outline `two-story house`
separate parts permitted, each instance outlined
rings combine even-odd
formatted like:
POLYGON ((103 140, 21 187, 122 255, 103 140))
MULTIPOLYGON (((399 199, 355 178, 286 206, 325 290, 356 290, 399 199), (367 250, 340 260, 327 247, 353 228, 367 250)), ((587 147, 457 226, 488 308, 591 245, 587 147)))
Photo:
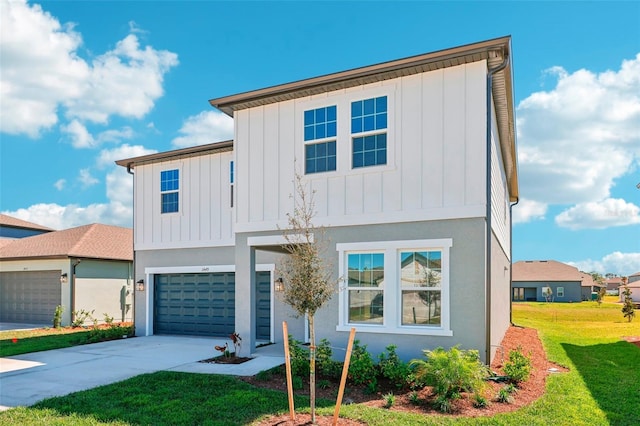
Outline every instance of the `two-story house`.
POLYGON ((136 295, 136 330, 138 334, 169 333, 225 335, 235 331, 243 337, 243 351, 251 352, 257 341, 282 342, 281 320, 287 320, 293 337, 305 339, 305 318, 292 318, 292 311, 276 296, 277 266, 284 252, 282 231, 294 206, 294 177, 298 173, 315 197, 315 225, 324 227, 329 246, 327 255, 337 281, 335 295, 316 315, 317 334, 337 347, 345 347, 350 329, 356 327, 358 340, 376 354, 393 342, 403 358, 421 357, 421 349, 455 345, 478 350, 485 361, 491 358, 510 323, 511 203, 518 200, 518 189, 510 36, 210 100, 212 106, 234 118, 234 140, 117 161, 134 175, 134 238, 136 279, 146 284, 136 295))

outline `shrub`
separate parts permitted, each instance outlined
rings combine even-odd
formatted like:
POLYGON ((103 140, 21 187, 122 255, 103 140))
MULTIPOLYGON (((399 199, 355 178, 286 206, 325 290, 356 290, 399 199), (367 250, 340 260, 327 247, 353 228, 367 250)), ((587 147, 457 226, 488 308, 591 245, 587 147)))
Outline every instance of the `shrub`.
POLYGON ((325 379, 321 379, 319 380, 318 380, 317 384, 320 389, 327 389, 331 386, 331 382, 329 380, 325 379))
POLYGON ((106 313, 103 313, 104 319, 105 324, 106 324, 110 327, 114 326, 114 317, 110 316, 106 313))
POLYGON ((370 386, 373 384, 374 389, 377 385, 376 373, 376 368, 371 356, 367 350, 367 345, 361 346, 358 340, 355 340, 353 346, 348 373, 348 377, 353 384, 370 386))
POLYGON ((397 346, 393 345, 386 346, 386 353, 384 352, 379 355, 379 361, 378 366, 382 375, 392 383, 399 389, 406 387, 411 383, 407 380, 413 378, 409 364, 402 361, 398 356, 395 350, 396 350, 397 346))
POLYGON ((509 404, 513 402, 513 397, 511 393, 506 387, 502 387, 498 392, 496 396, 496 401, 509 404))
POLYGON ((57 329, 61 327, 62 315, 64 309, 62 305, 57 305, 54 312, 53 323, 53 327, 57 329))
POLYGON ((418 379, 423 379, 427 385, 432 386, 434 394, 437 395, 436 404, 437 408, 444 412, 451 410, 450 401, 460 397, 461 392, 472 392, 477 393, 484 387, 484 379, 487 375, 487 368, 480 362, 477 350, 461 350, 456 345, 447 351, 440 347, 432 351, 423 350, 426 360, 418 359, 411 360, 410 365, 415 367, 415 374, 418 379))
POLYGON ((384 401, 384 407, 387 408, 391 408, 395 402, 395 395, 392 393, 391 392, 384 394, 382 397, 384 401))
POLYGON ((115 325, 109 328, 103 329, 95 328, 91 329, 87 336, 86 341, 88 343, 93 343, 111 340, 116 340, 124 337, 128 337, 133 336, 134 332, 134 327, 132 326, 115 325))
POLYGON ((475 393, 477 394, 474 394, 473 406, 476 408, 484 408, 488 407, 489 403, 487 399, 481 394, 479 393, 475 393))
POLYGON ((504 372, 513 383, 523 382, 528 380, 531 370, 531 361, 530 357, 523 354, 521 345, 518 348, 509 352, 509 360, 505 363, 504 372))
POLYGON ((316 350, 316 363, 319 374, 326 378, 333 379, 339 379, 342 371, 342 363, 332 359, 332 351, 330 343, 327 339, 322 339, 316 350))
POLYGON ((93 322, 97 321, 93 317, 94 310, 90 311, 86 311, 83 309, 79 311, 73 311, 73 316, 74 320, 73 320, 71 325, 75 328, 84 326, 85 321, 90 320, 93 322))
POLYGON ((418 392, 414 391, 409 394, 409 401, 414 405, 419 405, 420 403, 419 395, 418 392))
POLYGON ((289 342, 290 359, 292 374, 292 376, 305 376, 309 375, 310 364, 309 361, 309 353, 307 349, 302 347, 302 342, 296 340, 290 335, 288 336, 289 342))
POLYGON ((623 316, 628 319, 630 323, 635 316, 635 309, 633 301, 631 295, 631 289, 625 286, 623 293, 624 298, 622 310, 623 316))
POLYGON ((292 386, 294 390, 299 390, 303 388, 303 381, 301 377, 299 376, 294 376, 296 377, 292 377, 292 386))

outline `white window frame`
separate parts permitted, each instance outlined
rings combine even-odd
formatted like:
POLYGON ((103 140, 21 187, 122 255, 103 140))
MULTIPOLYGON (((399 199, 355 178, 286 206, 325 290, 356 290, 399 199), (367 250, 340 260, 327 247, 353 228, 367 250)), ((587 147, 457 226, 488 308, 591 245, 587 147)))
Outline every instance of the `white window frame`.
POLYGON ((452 239, 440 239, 406 240, 347 243, 335 244, 339 257, 339 276, 346 280, 348 272, 347 255, 354 252, 383 252, 385 256, 384 264, 385 272, 383 319, 383 324, 373 324, 349 323, 348 288, 344 280, 339 293, 339 310, 337 331, 349 331, 354 327, 358 333, 378 333, 447 336, 453 336, 453 332, 450 327, 451 308, 450 299, 450 249, 453 244, 452 239), (402 308, 400 276, 401 272, 400 258, 399 253, 403 251, 433 251, 438 249, 442 254, 441 309, 442 317, 440 326, 432 326, 402 325, 401 320, 402 308))
POLYGON ((175 165, 170 167, 162 168, 157 175, 158 177, 158 192, 160 195, 160 217, 170 217, 176 215, 180 215, 183 209, 183 199, 182 190, 184 183, 184 177, 182 167, 181 165, 175 165), (161 178, 163 172, 171 171, 176 169, 178 172, 178 190, 162 191, 162 176, 161 178), (174 193, 174 192, 178 194, 178 210, 174 212, 162 212, 162 194, 174 193))
POLYGON ((295 148, 295 157, 305 159, 305 145, 336 140, 336 170, 304 175, 306 179, 312 180, 330 177, 337 175, 357 175, 395 170, 395 98, 396 84, 390 84, 377 87, 369 87, 363 90, 344 93, 342 91, 325 97, 301 101, 296 104, 295 120, 297 124, 295 137, 296 141, 295 148), (384 132, 387 136, 387 164, 356 168, 352 168, 353 147, 352 138, 369 134, 381 133, 384 131, 380 130, 364 133, 351 134, 351 103, 355 101, 378 97, 387 96, 387 127, 384 132), (304 111, 333 105, 337 106, 337 133, 336 137, 308 141, 304 141, 304 111))
POLYGON ((559 298, 563 298, 565 296, 564 287, 561 286, 556 288, 556 297, 559 298))

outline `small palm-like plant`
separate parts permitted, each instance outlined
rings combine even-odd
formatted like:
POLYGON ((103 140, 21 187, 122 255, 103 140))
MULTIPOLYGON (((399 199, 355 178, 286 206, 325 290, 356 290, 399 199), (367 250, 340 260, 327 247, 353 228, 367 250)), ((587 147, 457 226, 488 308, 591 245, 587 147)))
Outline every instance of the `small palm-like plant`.
POLYGON ((433 350, 423 350, 426 360, 418 359, 411 360, 410 364, 415 370, 416 377, 428 385, 433 387, 433 392, 437 396, 438 406, 443 412, 451 410, 450 401, 459 398, 462 392, 469 392, 478 393, 484 386, 484 379, 487 375, 487 368, 479 361, 478 350, 460 350, 457 345, 447 351, 440 347, 433 350))

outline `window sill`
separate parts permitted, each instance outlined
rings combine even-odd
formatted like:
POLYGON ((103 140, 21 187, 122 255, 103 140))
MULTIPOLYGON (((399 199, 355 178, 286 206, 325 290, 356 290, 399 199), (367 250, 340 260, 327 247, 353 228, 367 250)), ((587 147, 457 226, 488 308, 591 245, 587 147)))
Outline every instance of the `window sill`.
POLYGON ((355 324, 351 325, 347 324, 348 325, 339 325, 336 327, 336 331, 350 332, 351 328, 355 328, 357 332, 362 333, 394 334, 416 335, 435 336, 444 336, 449 337, 453 336, 453 331, 448 329, 440 328, 416 327, 396 327, 374 326, 355 324))

